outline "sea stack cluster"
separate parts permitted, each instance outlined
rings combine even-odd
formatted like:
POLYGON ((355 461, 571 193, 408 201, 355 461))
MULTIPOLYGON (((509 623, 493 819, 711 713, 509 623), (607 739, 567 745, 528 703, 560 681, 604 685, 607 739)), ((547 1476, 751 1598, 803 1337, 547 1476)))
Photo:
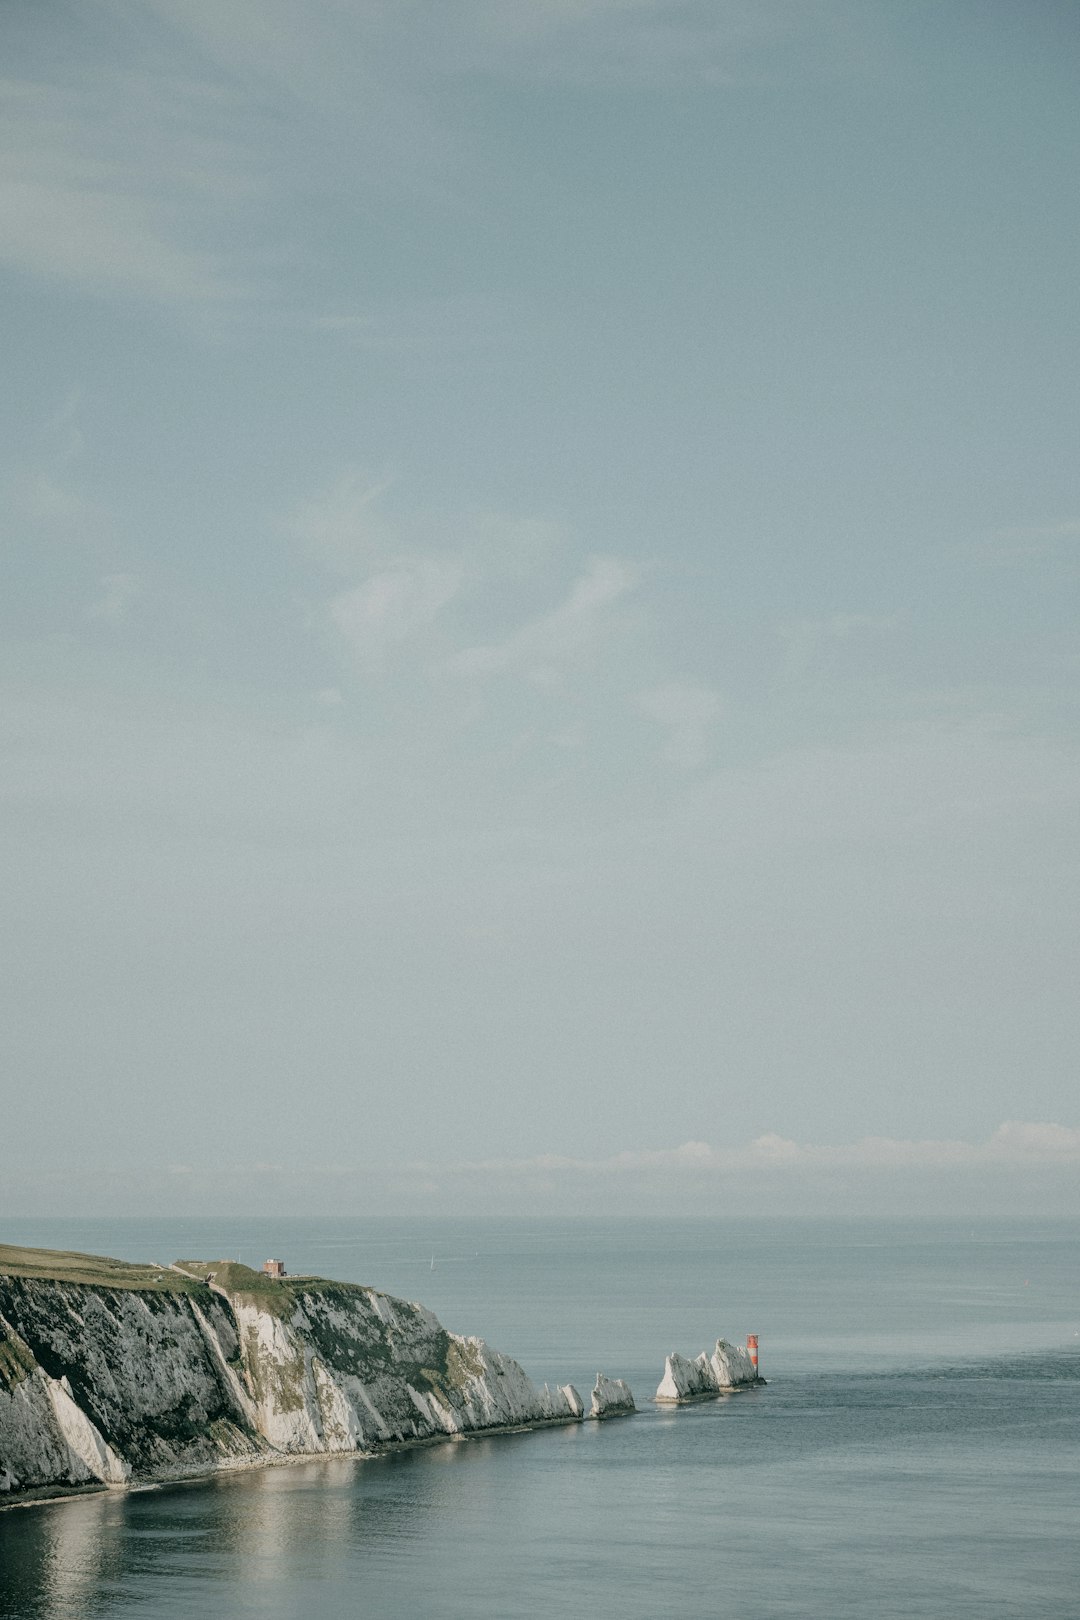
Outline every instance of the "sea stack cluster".
POLYGON ((654 1398, 660 1403, 679 1404, 711 1397, 743 1387, 764 1383, 759 1377, 748 1350, 719 1338, 712 1353, 704 1351, 691 1360, 674 1353, 667 1357, 663 1377, 654 1398))

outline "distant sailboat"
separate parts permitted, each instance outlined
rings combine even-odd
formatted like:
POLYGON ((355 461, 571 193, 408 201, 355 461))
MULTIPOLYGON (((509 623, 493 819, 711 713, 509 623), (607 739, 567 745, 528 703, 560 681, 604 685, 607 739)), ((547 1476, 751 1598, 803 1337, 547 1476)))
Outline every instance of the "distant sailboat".
POLYGON ((431 1257, 430 1269, 435 1269, 435 1257, 433 1253, 431 1257))

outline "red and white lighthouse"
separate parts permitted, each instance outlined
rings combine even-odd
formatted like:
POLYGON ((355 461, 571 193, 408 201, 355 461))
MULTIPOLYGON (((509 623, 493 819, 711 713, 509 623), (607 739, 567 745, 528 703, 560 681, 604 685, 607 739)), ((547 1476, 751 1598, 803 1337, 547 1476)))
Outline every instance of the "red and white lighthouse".
POLYGON ((760 1376, 759 1369, 758 1336, 755 1333, 747 1336, 746 1346, 749 1357, 754 1370, 755 1376, 760 1376))

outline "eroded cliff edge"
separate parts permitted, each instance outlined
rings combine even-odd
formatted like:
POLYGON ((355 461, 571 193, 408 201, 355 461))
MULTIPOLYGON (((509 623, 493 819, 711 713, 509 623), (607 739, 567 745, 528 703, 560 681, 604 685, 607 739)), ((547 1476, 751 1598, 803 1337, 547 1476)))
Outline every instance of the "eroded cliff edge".
POLYGON ((429 1310, 370 1288, 315 1278, 272 1280, 235 1263, 180 1262, 183 1270, 0 1246, 0 1492, 10 1494, 94 1484, 173 1479, 300 1455, 373 1452, 390 1445, 496 1429, 576 1421, 583 1406, 572 1386, 537 1388, 518 1364, 478 1339, 448 1333, 429 1310))

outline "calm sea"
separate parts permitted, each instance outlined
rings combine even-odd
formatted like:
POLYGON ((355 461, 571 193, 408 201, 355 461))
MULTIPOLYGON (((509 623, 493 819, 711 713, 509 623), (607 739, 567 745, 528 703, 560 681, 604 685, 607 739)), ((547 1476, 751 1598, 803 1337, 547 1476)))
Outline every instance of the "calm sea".
POLYGON ((993 1224, 646 1221, 223 1220, 2 1222, 3 1240, 149 1259, 283 1256, 289 1268, 363 1282, 428 1303, 451 1329, 483 1335, 519 1359, 536 1380, 573 1380, 586 1396, 597 1369, 629 1379, 642 1411, 628 1420, 439 1446, 365 1462, 320 1462, 0 1513, 0 1616, 29 1620, 85 1620, 99 1616, 324 1620, 409 1616, 650 1620, 662 1616, 734 1616, 737 1620, 952 1617, 1066 1620, 1080 1616, 1080 1223, 993 1224), (757 1331, 768 1388, 672 1412, 649 1405, 669 1349, 692 1355, 722 1335, 738 1340, 757 1331))

